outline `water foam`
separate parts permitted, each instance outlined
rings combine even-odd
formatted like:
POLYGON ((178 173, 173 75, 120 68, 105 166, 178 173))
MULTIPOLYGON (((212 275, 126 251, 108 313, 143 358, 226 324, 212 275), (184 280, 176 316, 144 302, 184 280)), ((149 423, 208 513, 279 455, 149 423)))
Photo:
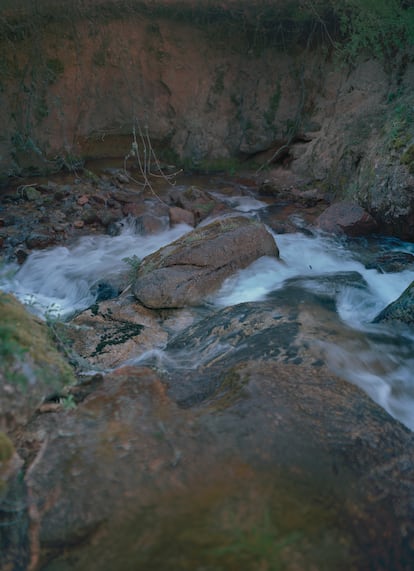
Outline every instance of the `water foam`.
POLYGON ((93 286, 103 280, 109 280, 130 269, 125 259, 136 257, 141 259, 178 238, 192 228, 186 225, 180 225, 157 235, 143 236, 136 233, 134 224, 125 219, 120 235, 114 237, 106 235, 81 237, 74 245, 67 247, 61 246, 39 251, 32 252, 21 268, 16 270, 15 266, 6 267, 0 277, 0 288, 5 291, 12 292, 24 303, 28 305, 37 313, 41 315, 51 313, 62 318, 72 313, 89 307, 96 300, 96 293, 93 293, 93 286), (16 272, 11 276, 11 269, 16 272))

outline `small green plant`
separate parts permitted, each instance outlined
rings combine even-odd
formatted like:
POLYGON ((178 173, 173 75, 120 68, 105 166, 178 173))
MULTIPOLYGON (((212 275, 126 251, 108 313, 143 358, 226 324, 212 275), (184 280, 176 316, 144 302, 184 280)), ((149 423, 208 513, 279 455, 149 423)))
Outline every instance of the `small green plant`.
POLYGON ((122 258, 122 261, 129 265, 130 268, 129 273, 129 278, 131 282, 135 279, 137 273, 141 265, 141 260, 138 256, 134 254, 133 256, 127 257, 122 258))
POLYGON ((60 397, 59 402, 66 411, 72 410, 76 408, 76 403, 73 394, 69 394, 64 396, 60 397))
POLYGON ((51 303, 47 308, 45 312, 45 319, 46 321, 49 325, 54 323, 60 319, 61 318, 60 309, 58 305, 54 303, 51 303))

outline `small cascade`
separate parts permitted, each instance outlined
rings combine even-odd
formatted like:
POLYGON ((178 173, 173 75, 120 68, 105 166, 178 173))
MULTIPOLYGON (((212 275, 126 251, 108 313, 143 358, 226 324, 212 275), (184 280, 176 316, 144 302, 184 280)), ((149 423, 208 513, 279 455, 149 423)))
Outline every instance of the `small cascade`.
MULTIPOLYGON (((310 341, 323 355, 333 372, 358 385, 389 412, 414 430, 414 381, 412 377, 414 348, 414 332, 406 327, 397 328, 386 324, 373 325, 372 320, 381 310, 398 297, 414 279, 414 271, 407 270, 391 273, 382 273, 376 269, 368 269, 367 255, 374 256, 379 253, 395 251, 413 253, 413 244, 378 237, 370 239, 369 248, 364 248, 360 241, 333 237, 308 229, 309 231, 274 235, 281 254, 280 260, 263 257, 225 281, 219 291, 207 300, 206 311, 212 312, 247 302, 253 303, 263 301, 272 296, 283 294, 290 304, 300 303, 298 292, 308 292, 317 297, 330 299, 335 309, 330 315, 329 327, 336 329, 336 337, 330 337, 325 330, 327 324, 311 309, 313 325, 310 341)), ((118 236, 85 236, 71 246, 62 246, 32 252, 22 267, 10 266, 3 267, 0 277, 0 289, 13 293, 34 312, 42 316, 50 315, 64 319, 92 305, 97 299, 97 284, 117 282, 121 274, 128 275, 128 259, 141 259, 191 230, 187 225, 180 225, 155 235, 144 236, 137 233, 134 223, 126 219, 118 236)), ((156 354, 139 355, 132 361, 166 363, 174 367, 191 367, 197 365, 200 355, 186 355, 183 363, 177 354, 168 356, 161 351, 156 354)), ((257 210, 266 208, 266 204, 249 197, 232 197, 227 200, 234 209, 254 216, 257 210)))

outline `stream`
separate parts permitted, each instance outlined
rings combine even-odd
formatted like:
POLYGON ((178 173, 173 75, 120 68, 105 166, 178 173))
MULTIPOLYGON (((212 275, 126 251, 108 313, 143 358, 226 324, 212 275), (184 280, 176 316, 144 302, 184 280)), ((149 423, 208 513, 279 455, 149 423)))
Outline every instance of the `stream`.
MULTIPOLYGON (((332 371, 341 377, 359 386, 392 415, 413 430, 414 426, 414 332, 407 327, 384 324, 372 324, 372 320, 384 307, 397 298, 414 279, 414 271, 405 270, 393 273, 382 273, 376 269, 367 269, 370 261, 380 254, 394 251, 414 253, 414 245, 395 239, 379 237, 348 239, 324 235, 299 220, 295 220, 304 230, 296 233, 273 234, 280 251, 281 260, 263 257, 225 281, 221 288, 206 301, 205 311, 210 312, 246 302, 260 302, 277 292, 296 297, 300 290, 333 299, 336 310, 327 322, 325 317, 314 315, 314 344, 318 345, 332 371), (338 332, 334 337, 325 334, 333 328, 338 332)), ((132 219, 124 219, 118 236, 101 235, 84 236, 71 246, 61 246, 32 252, 22 267, 10 265, 3 266, 0 275, 0 289, 13 293, 34 312, 42 316, 64 319, 91 306, 96 299, 96 285, 103 281, 109 281, 128 269, 127 260, 135 256, 141 259, 192 229, 183 224, 157 234, 145 236, 138 234, 132 219)), ((249 196, 229 197, 215 196, 224 200, 237 212, 265 219, 267 204, 249 196)), ((157 358, 168 360, 168 356, 161 351, 157 358)), ((147 356, 137 355, 136 360, 144 362, 147 356)), ((197 362, 198 357, 194 354, 192 361, 197 362)))

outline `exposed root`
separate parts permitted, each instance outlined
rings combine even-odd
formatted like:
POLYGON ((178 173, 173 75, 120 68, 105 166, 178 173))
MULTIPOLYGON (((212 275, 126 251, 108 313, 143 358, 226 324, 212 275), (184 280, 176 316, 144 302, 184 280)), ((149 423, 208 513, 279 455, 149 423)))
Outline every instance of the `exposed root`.
POLYGON ((151 183, 151 178, 162 178, 172 186, 174 186, 175 182, 172 182, 181 171, 181 169, 169 175, 164 173, 155 152, 150 139, 147 126, 145 126, 145 134, 142 130, 139 121, 135 119, 133 129, 133 141, 129 152, 124 159, 124 172, 128 179, 141 186, 150 190, 159 201, 168 206, 159 196, 155 191, 151 183), (144 182, 139 182, 130 175, 127 170, 127 161, 131 158, 136 158, 140 172, 144 182), (152 162, 155 164, 158 174, 152 172, 152 162), (139 137, 140 146, 137 139, 137 128, 139 137))

